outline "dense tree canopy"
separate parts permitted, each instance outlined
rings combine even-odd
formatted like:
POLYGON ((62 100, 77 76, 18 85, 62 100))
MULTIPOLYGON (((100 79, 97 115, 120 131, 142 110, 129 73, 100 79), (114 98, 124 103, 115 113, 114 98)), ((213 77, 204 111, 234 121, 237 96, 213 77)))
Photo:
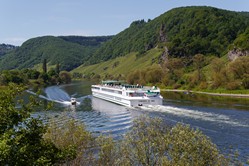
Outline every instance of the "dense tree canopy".
POLYGON ((237 36, 245 32, 246 29, 249 25, 249 16, 244 13, 228 11, 210 7, 184 7, 173 9, 150 21, 146 22, 143 20, 133 22, 130 27, 119 33, 106 43, 94 53, 94 58, 90 59, 93 64, 105 60, 119 56, 123 56, 131 52, 136 52, 143 53, 148 50, 157 46, 167 46, 169 51, 169 55, 176 57, 189 56, 193 56, 198 53, 206 55, 210 54, 218 56, 222 56, 227 49, 229 45, 233 43, 237 36))
POLYGON ((22 46, 9 53, 4 55, 3 59, 0 59, 0 70, 7 69, 14 69, 18 68, 20 69, 27 68, 31 68, 38 64, 42 64, 44 59, 48 60, 47 61, 48 65, 55 65, 60 62, 60 69, 69 71, 77 67, 86 61, 100 45, 103 41, 104 42, 110 38, 110 37, 61 37, 46 36, 34 38, 24 42, 22 46))

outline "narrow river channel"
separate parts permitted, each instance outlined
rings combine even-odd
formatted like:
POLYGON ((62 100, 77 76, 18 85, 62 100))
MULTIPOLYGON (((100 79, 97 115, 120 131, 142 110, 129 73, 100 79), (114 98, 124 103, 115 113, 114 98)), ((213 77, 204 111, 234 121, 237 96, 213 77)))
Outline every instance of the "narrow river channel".
POLYGON ((135 118, 143 114, 147 114, 154 117, 161 117, 165 123, 170 124, 182 123, 191 125, 192 127, 200 129, 205 134, 216 144, 223 153, 229 153, 233 150, 238 150, 239 158, 245 162, 249 157, 249 99, 242 98, 218 97, 198 94, 189 94, 170 92, 163 92, 164 101, 162 106, 131 108, 125 107, 98 99, 91 96, 90 82, 82 81, 76 81, 71 84, 58 86, 52 86, 44 89, 44 94, 40 96, 45 101, 54 101, 54 106, 52 111, 43 111, 35 112, 32 116, 37 117, 39 116, 44 117, 50 116, 55 117, 62 114, 69 116, 86 125, 88 130, 95 134, 111 134, 114 138, 119 139, 132 127, 132 123, 135 118), (75 108, 70 105, 70 97, 75 97, 79 103, 75 108))

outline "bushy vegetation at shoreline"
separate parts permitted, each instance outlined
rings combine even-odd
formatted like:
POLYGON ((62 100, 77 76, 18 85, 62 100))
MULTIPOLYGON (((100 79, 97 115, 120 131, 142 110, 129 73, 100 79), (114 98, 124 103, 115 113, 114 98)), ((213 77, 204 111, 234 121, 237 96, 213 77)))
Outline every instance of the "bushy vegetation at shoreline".
POLYGON ((153 55, 149 54, 145 55, 143 59, 135 58, 135 53, 132 60, 132 54, 126 57, 121 57, 95 65, 79 68, 72 71, 74 76, 82 78, 105 80, 106 79, 116 79, 125 80, 132 84, 136 84, 149 85, 153 84, 162 87, 160 88, 193 90, 210 91, 226 91, 228 94, 230 91, 234 92, 245 93, 249 89, 248 85, 249 73, 249 56, 242 56, 233 61, 229 61, 227 57, 220 58, 213 56, 205 56, 201 54, 197 54, 191 58, 169 58, 165 61, 160 63, 158 59, 160 54, 160 49, 150 50, 153 55), (114 62, 120 62, 119 64, 114 67, 114 62))
POLYGON ((37 87, 41 87, 51 85, 66 84, 71 82, 71 75, 69 72, 65 71, 60 71, 60 65, 58 64, 57 63, 56 68, 51 68, 49 71, 47 68, 47 63, 46 59, 44 59, 43 64, 43 71, 41 72, 34 69, 13 70, 4 70, 0 72, 0 86, 6 86, 10 83, 15 83, 15 84, 28 86, 30 85, 36 88, 37 87))

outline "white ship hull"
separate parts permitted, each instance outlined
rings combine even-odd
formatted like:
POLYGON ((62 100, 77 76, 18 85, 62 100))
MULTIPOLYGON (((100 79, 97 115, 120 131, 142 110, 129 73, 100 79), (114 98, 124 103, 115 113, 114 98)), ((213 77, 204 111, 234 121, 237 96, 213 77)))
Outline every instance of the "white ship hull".
POLYGON ((92 95, 95 97, 106 100, 111 102, 130 107, 144 106, 151 105, 162 105, 163 101, 163 97, 160 95, 160 91, 158 88, 155 90, 150 90, 150 94, 146 94, 147 90, 149 89, 130 88, 116 86, 114 87, 110 86, 96 85, 92 85, 92 95), (152 94, 154 93, 155 95, 152 94))

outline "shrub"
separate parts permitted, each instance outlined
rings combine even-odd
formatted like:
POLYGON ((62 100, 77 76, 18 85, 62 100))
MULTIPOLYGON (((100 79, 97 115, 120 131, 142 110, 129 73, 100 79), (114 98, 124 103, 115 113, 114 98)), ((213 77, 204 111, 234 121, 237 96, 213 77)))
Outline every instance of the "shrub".
POLYGON ((249 89, 249 74, 244 74, 244 78, 242 80, 242 84, 245 89, 249 89))
POLYGON ((181 87, 181 85, 179 84, 174 84, 173 87, 173 89, 177 89, 181 87))
POLYGON ((63 83, 70 83, 71 81, 71 74, 69 72, 65 71, 61 71, 59 75, 60 79, 62 82, 63 83))
POLYGON ((93 153, 90 149, 93 147, 94 143, 93 137, 92 137, 91 133, 87 131, 85 126, 83 124, 79 124, 74 120, 62 115, 63 116, 57 117, 57 118, 56 122, 55 119, 54 119, 50 121, 49 126, 46 133, 43 135, 44 139, 48 141, 53 143, 57 148, 63 150, 61 151, 65 152, 60 155, 63 156, 65 164, 70 165, 75 165, 76 163, 80 165, 89 165, 93 157, 93 153), (66 122, 62 124, 57 122, 61 120, 66 121, 66 122))
POLYGON ((208 86, 207 82, 201 82, 199 86, 200 89, 207 89, 208 87, 208 86))
POLYGON ((233 82, 228 82, 226 86, 226 89, 229 90, 235 90, 240 88, 241 86, 241 82, 237 81, 231 81, 233 82))
POLYGON ((121 165, 201 165, 227 165, 227 160, 220 153, 215 144, 212 143, 211 140, 200 131, 199 130, 195 130, 186 125, 178 124, 176 126, 170 127, 163 124, 162 119, 157 118, 153 119, 145 116, 143 116, 134 122, 133 129, 127 134, 126 134, 125 138, 121 143, 117 153, 119 153, 119 158, 115 161, 121 165))

